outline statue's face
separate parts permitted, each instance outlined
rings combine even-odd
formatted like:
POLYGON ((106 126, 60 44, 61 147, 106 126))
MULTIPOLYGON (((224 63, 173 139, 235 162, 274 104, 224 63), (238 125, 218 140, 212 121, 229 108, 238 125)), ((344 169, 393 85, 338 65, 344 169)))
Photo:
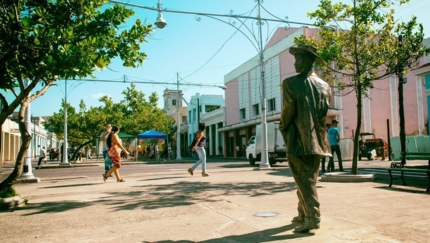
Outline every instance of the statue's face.
POLYGON ((300 54, 296 54, 295 57, 295 61, 294 66, 297 73, 299 73, 303 72, 304 68, 304 56, 300 54))
POLYGON ((301 73, 305 72, 307 73, 312 69, 313 61, 309 56, 300 53, 296 53, 298 54, 295 54, 295 64, 294 62, 295 69, 297 73, 301 73))

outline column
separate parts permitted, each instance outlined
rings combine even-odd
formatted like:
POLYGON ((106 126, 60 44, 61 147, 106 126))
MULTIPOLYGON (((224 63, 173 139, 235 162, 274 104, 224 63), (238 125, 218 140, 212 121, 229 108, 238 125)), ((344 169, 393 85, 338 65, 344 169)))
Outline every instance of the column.
POLYGON ((219 135, 218 128, 219 124, 215 124, 215 151, 218 151, 214 154, 219 155, 218 148, 220 144, 219 143, 219 135))

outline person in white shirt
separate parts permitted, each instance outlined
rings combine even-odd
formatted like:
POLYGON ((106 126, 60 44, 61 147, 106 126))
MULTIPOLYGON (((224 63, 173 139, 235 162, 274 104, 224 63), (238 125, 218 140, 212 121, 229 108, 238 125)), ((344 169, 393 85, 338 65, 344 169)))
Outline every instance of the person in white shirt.
POLYGON ((40 145, 38 145, 39 149, 39 158, 38 163, 36 168, 39 169, 41 168, 41 164, 42 160, 44 160, 46 156, 46 154, 45 147, 41 148, 40 149, 40 145))

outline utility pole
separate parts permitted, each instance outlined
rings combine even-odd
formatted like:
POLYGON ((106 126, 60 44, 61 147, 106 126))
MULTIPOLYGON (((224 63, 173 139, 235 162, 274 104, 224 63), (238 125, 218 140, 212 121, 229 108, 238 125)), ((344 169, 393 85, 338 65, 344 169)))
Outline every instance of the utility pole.
MULTIPOLYGON (((32 172, 32 163, 31 165, 32 154, 31 156, 32 150, 31 142, 30 140, 30 144, 25 155, 23 170, 21 173, 20 178, 29 181, 40 182, 40 179, 34 176, 32 172)), ((31 103, 29 103, 25 111, 25 118, 24 116, 25 122, 25 126, 28 133, 31 134, 31 110, 30 112, 31 107, 31 103)), ((30 81, 27 77, 27 85, 28 87, 30 81)))
POLYGON ((177 109, 177 130, 176 134, 177 144, 177 155, 176 160, 182 160, 181 155, 181 150, 180 133, 180 109, 179 103, 181 100, 181 93, 179 89, 179 73, 177 73, 177 87, 178 99, 176 103, 177 109))
POLYGON ((60 164, 61 165, 70 165, 70 163, 68 161, 68 153, 67 132, 67 78, 65 81, 65 95, 64 114, 64 133, 63 144, 63 159, 60 164))

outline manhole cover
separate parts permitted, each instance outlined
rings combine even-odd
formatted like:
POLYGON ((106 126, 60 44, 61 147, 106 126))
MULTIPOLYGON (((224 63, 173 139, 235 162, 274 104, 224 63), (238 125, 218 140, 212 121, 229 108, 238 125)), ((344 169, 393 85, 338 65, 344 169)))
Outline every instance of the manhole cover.
POLYGON ((254 216, 259 217, 274 217, 279 215, 279 213, 275 212, 262 212, 258 213, 255 213, 254 216))

